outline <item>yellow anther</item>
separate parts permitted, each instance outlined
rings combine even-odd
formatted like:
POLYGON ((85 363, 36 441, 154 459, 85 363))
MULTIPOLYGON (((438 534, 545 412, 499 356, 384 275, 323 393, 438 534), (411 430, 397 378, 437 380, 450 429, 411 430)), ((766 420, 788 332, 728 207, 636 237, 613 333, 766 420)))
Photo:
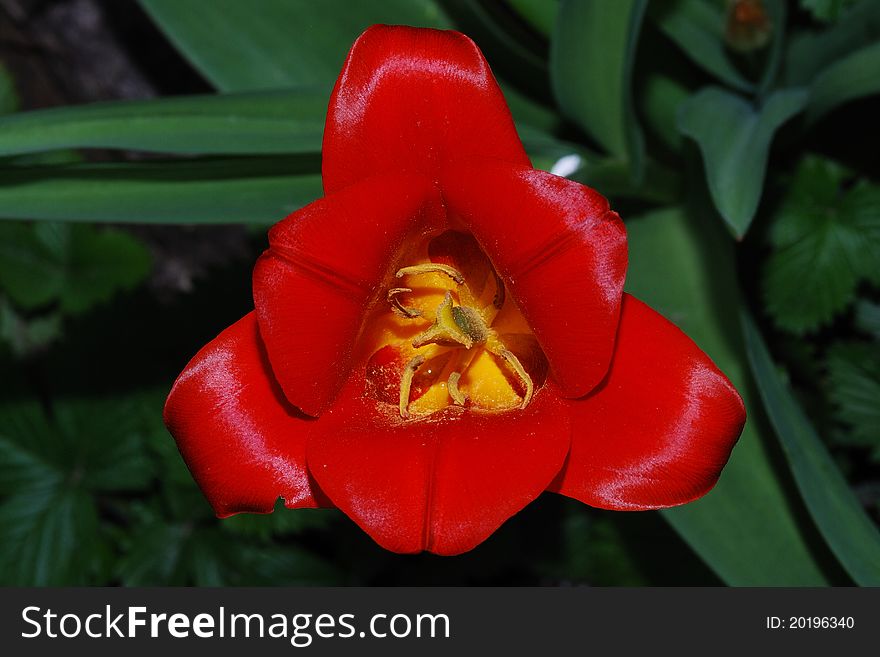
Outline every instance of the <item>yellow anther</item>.
POLYGON ((534 384, 530 376, 526 371, 517 357, 509 350, 504 345, 494 334, 487 342, 486 349, 491 353, 501 358, 510 369, 516 374, 523 384, 525 388, 525 392, 520 407, 525 408, 530 401, 534 393, 534 384))
POLYGON ((447 383, 447 388, 450 396, 456 405, 464 406, 466 400, 466 396, 461 391, 458 385, 462 373, 456 372, 452 372, 448 378, 447 383))
POLYGON ((425 361, 425 357, 421 355, 417 355, 408 362, 401 377, 399 405, 399 411, 402 418, 407 419, 411 416, 408 410, 412 384, 413 379, 417 371, 425 361))
POLYGON ((388 289, 387 300, 392 306, 393 311, 406 318, 413 319, 422 315, 421 311, 417 309, 404 306, 398 297, 401 294, 412 292, 412 288, 401 287, 388 289))
POLYGON ((396 277, 399 278, 410 275, 418 275, 430 273, 441 273, 451 278, 457 285, 463 285, 465 282, 464 276, 458 271, 452 267, 443 264, 435 263, 427 263, 400 268, 396 273, 396 277))

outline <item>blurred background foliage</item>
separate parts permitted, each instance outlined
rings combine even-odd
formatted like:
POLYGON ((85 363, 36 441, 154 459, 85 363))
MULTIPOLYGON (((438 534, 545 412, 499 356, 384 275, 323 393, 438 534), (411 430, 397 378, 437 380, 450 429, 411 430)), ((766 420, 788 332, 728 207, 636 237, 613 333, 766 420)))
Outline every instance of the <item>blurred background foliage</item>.
POLYGON ((0 0, 0 441, 0 582, 7 585, 514 584, 665 585, 879 585, 880 581, 880 143, 880 3, 873 0, 462 0, 0 0), (474 38, 493 66, 535 165, 587 183, 607 195, 626 221, 631 244, 628 288, 682 326, 734 381, 748 403, 749 423, 716 490, 697 503, 659 513, 609 513, 547 494, 510 521, 483 545, 462 557, 400 556, 384 552, 337 511, 305 510, 215 520, 161 422, 162 403, 175 376, 197 348, 251 308, 250 271, 270 224, 320 195, 320 147, 326 100, 349 46, 364 27, 377 22, 457 28, 474 38))

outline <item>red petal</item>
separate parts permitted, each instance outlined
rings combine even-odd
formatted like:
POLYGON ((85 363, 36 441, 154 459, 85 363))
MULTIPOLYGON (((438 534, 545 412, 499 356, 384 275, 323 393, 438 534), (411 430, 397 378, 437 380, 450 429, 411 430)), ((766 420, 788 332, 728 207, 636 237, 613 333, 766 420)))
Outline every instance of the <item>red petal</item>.
POLYGON ((319 419, 317 429, 308 442, 307 456, 311 472, 330 499, 383 547, 396 552, 410 553, 425 550, 446 556, 470 550, 488 537, 497 527, 540 494, 559 471, 569 446, 569 427, 563 401, 546 385, 526 409, 494 414, 449 408, 420 421, 401 421, 393 406, 379 404, 363 395, 363 382, 353 381, 343 392, 338 403, 319 419))
POLYGON ((330 193, 378 172, 401 171, 423 173, 434 179, 440 166, 464 158, 476 156, 496 158, 527 166, 529 162, 517 135, 509 110, 484 57, 472 40, 460 33, 398 26, 373 26, 364 32, 351 49, 330 101, 323 145, 323 181, 326 192, 330 193))
POLYGON ((683 504, 704 495, 714 486, 745 423, 745 408, 735 388, 709 358, 677 327, 634 297, 625 295, 616 349, 608 379, 587 398, 572 402, 572 446, 566 466, 551 489, 593 506, 617 510, 644 510, 683 504))
POLYGON ((608 201, 595 191, 580 184, 542 171, 490 162, 481 162, 447 169, 442 180, 443 193, 449 208, 450 220, 461 219, 468 226, 504 280, 548 358, 554 377, 567 397, 580 397, 595 388, 608 371, 616 333, 627 262, 626 231, 617 214, 609 209, 608 201))
POLYGON ((445 218, 434 186, 426 178, 404 175, 390 175, 371 178, 315 202, 293 214, 272 228, 269 234, 270 247, 256 263, 253 282, 254 298, 261 334, 266 345, 274 373, 290 402, 310 415, 318 415, 328 406, 350 373, 354 348, 364 317, 391 267, 393 259, 410 230, 445 218))
POLYGON ((271 374, 258 333, 254 313, 249 313, 200 350, 178 377, 166 401, 164 419, 195 479, 218 515, 223 517, 240 512, 271 513, 278 496, 284 497, 287 508, 329 506, 308 474, 305 458, 306 434, 312 422, 299 415, 286 402, 271 374))

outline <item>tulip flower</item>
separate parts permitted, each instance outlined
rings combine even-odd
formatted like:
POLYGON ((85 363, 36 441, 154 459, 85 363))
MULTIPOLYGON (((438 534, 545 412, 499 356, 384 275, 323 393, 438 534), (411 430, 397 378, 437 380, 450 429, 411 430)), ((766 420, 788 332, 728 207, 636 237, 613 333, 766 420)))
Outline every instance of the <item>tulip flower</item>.
POLYGON ((387 550, 452 555, 472 549, 544 491, 560 493, 604 509, 645 510, 684 504, 712 489, 743 427, 743 402, 727 378, 685 334, 645 304, 623 292, 627 257, 625 226, 598 191, 531 167, 502 95, 480 50, 465 35, 448 31, 374 25, 354 43, 331 97, 323 145, 324 196, 272 227, 267 248, 252 274, 255 310, 225 330, 196 355, 173 384, 164 417, 196 481, 220 518, 240 512, 269 513, 280 496, 288 508, 337 507, 387 550))

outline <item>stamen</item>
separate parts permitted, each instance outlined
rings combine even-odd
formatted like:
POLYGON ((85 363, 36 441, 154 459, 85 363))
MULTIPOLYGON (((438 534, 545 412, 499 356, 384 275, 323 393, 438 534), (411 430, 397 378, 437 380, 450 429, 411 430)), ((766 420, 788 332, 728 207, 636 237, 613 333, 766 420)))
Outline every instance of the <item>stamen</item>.
POLYGON ((447 383, 447 389, 455 404, 462 406, 464 406, 466 401, 466 397, 460 390, 458 384, 461 377, 461 372, 452 372, 448 378, 447 383))
POLYGON ((401 278, 408 275, 419 275, 429 273, 441 273, 447 275, 458 285, 463 285, 465 282, 464 276, 454 268, 443 264, 435 263, 427 263, 425 264, 415 265, 402 268, 396 272, 396 277, 401 278))
POLYGON ((521 403, 520 408, 525 408, 532 398, 534 391, 534 384, 530 376, 526 371, 517 357, 498 340, 493 338, 487 342, 486 348, 490 352, 501 358, 519 378, 525 387, 525 394, 521 403))
POLYGON ((408 409, 413 379, 417 371, 425 361, 425 357, 421 355, 417 355, 408 362, 401 377, 400 390, 399 411, 402 418, 407 419, 410 417, 408 409))
POLYGON ((401 294, 412 292, 412 288, 401 287, 389 289, 387 295, 387 301, 392 305, 392 309, 398 314, 406 318, 412 319, 421 316, 422 312, 417 309, 404 306, 398 297, 401 294))

